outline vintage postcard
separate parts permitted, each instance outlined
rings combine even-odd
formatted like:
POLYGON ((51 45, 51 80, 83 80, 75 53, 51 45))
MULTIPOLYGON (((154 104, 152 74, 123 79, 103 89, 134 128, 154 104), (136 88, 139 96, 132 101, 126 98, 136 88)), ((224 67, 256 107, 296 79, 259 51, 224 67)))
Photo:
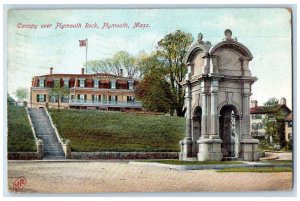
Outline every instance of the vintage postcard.
POLYGON ((107 9, 11 9, 7 11, 7 102, 7 189, 10 194, 37 193, 171 192, 239 192, 282 191, 289 192, 293 190, 293 132, 292 83, 292 8, 204 8, 107 9))

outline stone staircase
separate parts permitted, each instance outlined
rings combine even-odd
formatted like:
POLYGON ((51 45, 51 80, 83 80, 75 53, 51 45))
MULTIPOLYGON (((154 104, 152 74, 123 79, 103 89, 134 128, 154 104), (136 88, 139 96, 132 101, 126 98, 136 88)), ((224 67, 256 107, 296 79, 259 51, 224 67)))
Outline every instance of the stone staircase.
POLYGON ((37 138, 43 140, 43 149, 44 155, 43 159, 50 160, 58 160, 65 159, 65 154, 63 151, 62 145, 61 144, 58 140, 53 127, 52 126, 44 108, 28 108, 29 114, 36 133, 37 138))

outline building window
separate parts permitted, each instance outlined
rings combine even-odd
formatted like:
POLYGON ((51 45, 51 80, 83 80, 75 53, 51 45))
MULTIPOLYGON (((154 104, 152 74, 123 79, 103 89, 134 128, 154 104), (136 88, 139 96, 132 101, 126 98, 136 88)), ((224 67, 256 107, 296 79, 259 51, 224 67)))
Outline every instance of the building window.
POLYGON ((113 81, 111 81, 111 89, 116 89, 116 83, 113 79, 113 81))
POLYGON ((118 96, 109 96, 109 101, 113 102, 117 102, 118 100, 118 96))
POLYGON ((133 102, 134 101, 134 97, 132 96, 127 96, 127 102, 133 102))
POLYGON ((53 103, 58 102, 58 100, 57 96, 53 95, 49 97, 50 102, 53 103))
POLYGON ((97 102, 101 101, 101 95, 92 95, 92 100, 93 102, 97 102))
POLYGON ((292 133, 288 133, 288 139, 291 140, 292 138, 292 133))
POLYGON ((69 101, 69 96, 67 95, 65 95, 61 97, 61 102, 64 103, 68 103, 69 101))
POLYGON ((292 127, 292 121, 291 121, 289 122, 288 123, 288 127, 292 127))
POLYGON ((263 124, 262 123, 258 123, 258 129, 262 129, 263 128, 263 124))
POLYGON ((37 102, 46 102, 46 95, 44 94, 37 94, 37 102))
POLYGON ((252 129, 255 130, 259 129, 257 128, 257 124, 255 123, 252 124, 252 129))
POLYGON ((45 80, 39 80, 39 87, 45 87, 45 80))
POLYGON ((128 88, 129 90, 133 90, 134 84, 134 82, 132 81, 128 81, 128 88))
POLYGON ((77 99, 81 101, 85 101, 87 99, 87 95, 83 94, 78 94, 77 97, 77 99))
POLYGON ((99 81, 98 80, 94 80, 94 88, 99 88, 99 81))
POLYGON ((69 88, 69 80, 64 80, 64 87, 69 88))
POLYGON ((84 88, 85 86, 85 80, 79 80, 79 86, 80 88, 84 88))
POLYGON ((262 114, 252 114, 251 116, 252 120, 258 119, 262 119, 262 114))

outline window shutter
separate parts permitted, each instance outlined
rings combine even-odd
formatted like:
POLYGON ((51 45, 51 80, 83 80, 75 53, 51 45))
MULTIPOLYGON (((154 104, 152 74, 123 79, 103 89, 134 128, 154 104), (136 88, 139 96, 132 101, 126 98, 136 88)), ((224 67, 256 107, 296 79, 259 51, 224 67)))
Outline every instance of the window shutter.
POLYGON ((92 99, 94 102, 94 95, 92 95, 92 99))
POLYGON ((46 87, 46 80, 44 80, 44 87, 46 87))
POLYGON ((46 100, 46 95, 44 95, 44 102, 48 102, 46 100))
POLYGON ((109 96, 109 101, 111 101, 111 96, 109 96))
POLYGON ((37 102, 39 102, 39 94, 37 94, 37 102))
POLYGON ((118 100, 118 96, 115 96, 115 100, 117 103, 118 100))
POLYGON ((87 100, 87 95, 85 94, 84 96, 84 100, 87 100))
POLYGON ((77 98, 79 101, 80 98, 80 94, 77 94, 77 98))
POLYGON ((101 95, 98 95, 98 100, 101 101, 101 95))

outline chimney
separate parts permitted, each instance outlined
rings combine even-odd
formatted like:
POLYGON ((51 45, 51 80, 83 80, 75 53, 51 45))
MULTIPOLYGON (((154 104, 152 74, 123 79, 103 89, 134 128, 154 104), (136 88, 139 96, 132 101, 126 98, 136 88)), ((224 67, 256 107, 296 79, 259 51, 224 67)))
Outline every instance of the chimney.
POLYGON ((123 77, 123 69, 120 69, 120 76, 123 77))
POLYGON ((280 104, 282 105, 286 105, 286 100, 283 96, 280 100, 280 104))
POLYGON ((53 73, 53 67, 50 67, 50 75, 54 74, 53 73))
POLYGON ((81 69, 81 74, 84 75, 84 68, 81 69))
POLYGON ((257 100, 251 100, 250 107, 251 108, 256 108, 257 106, 257 100))

